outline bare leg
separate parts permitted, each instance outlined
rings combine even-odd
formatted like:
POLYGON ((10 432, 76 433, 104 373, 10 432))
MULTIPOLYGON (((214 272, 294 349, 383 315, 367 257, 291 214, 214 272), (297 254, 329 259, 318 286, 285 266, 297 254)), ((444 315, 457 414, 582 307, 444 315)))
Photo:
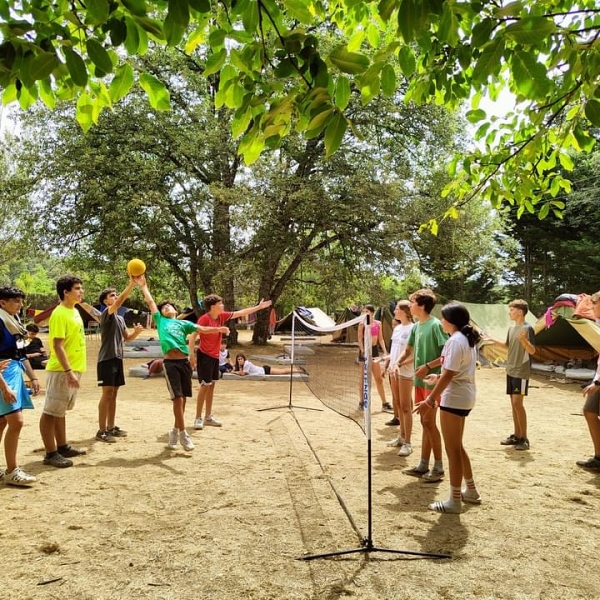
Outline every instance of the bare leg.
POLYGON ((185 405, 185 397, 175 397, 172 401, 172 405, 174 417, 174 426, 177 430, 182 431, 185 429, 185 421, 184 417, 185 405))
POLYGON ((405 439, 406 443, 410 444, 411 440, 413 421, 413 414, 412 391, 413 383, 412 379, 405 379, 398 377, 399 405, 399 412, 401 424, 400 427, 403 433, 402 437, 405 439))
POLYGON ((514 433, 517 438, 527 438, 527 417, 524 405, 524 396, 520 395, 514 394, 510 396, 511 400, 512 413, 514 424, 514 433))
POLYGON ((596 413, 584 411, 584 416, 586 420, 590 434, 594 447, 594 452, 595 456, 600 456, 600 421, 596 413))
POLYGON ((102 394, 98 405, 99 425, 99 430, 104 431, 113 427, 114 425, 114 420, 116 409, 116 399, 118 388, 110 386, 104 386, 102 389, 102 394))
POLYGON ((7 466, 7 472, 11 472, 18 466, 17 461, 17 451, 19 438, 23 423, 23 416, 21 411, 18 411, 5 416, 8 427, 4 440, 4 447, 7 466))

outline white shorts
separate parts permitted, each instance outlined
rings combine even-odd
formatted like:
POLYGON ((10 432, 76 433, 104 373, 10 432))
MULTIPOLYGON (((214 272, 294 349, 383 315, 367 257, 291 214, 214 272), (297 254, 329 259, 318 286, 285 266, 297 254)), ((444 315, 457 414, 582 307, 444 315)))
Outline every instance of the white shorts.
MULTIPOLYGON (((46 393, 43 413, 47 414, 51 416, 61 418, 65 416, 67 410, 73 410, 76 398, 79 388, 68 387, 68 373, 64 372, 46 371, 46 393)), ((78 372, 74 372, 79 382, 82 374, 78 372)))

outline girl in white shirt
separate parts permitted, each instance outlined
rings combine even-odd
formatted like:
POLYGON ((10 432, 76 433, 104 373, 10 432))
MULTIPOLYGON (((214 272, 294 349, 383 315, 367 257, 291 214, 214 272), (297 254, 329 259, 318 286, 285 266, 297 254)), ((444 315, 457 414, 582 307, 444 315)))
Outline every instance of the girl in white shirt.
MULTIPOLYGON (((290 366, 272 366, 268 365, 260 366, 255 365, 250 361, 246 359, 245 355, 240 353, 236 355, 234 369, 233 373, 240 376, 253 375, 285 375, 290 373, 290 366)), ((306 370, 301 367, 296 366, 292 366, 292 373, 306 373, 306 370)))
POLYGON ((406 300, 401 300, 396 305, 394 312, 394 317, 398 322, 392 333, 390 354, 388 367, 389 379, 393 397, 394 413, 398 418, 399 424, 398 436, 389 442, 389 446, 400 448, 398 452, 398 456, 409 456, 412 452, 411 438, 413 421, 412 391, 413 387, 414 366, 412 361, 396 369, 396 361, 405 349, 414 323, 410 310, 410 302, 406 300))
POLYGON ((479 333, 472 327, 468 310, 460 303, 451 303, 443 306, 441 323, 445 332, 451 336, 444 346, 441 357, 442 369, 439 375, 432 374, 425 378, 426 384, 435 385, 427 400, 420 405, 420 410, 431 410, 435 403, 439 403, 441 428, 449 464, 451 493, 449 500, 432 502, 429 506, 430 510, 443 513, 461 513, 461 500, 480 505, 481 499, 474 483, 470 459, 463 445, 463 437, 465 420, 473 407, 476 399, 475 376, 477 353, 476 345, 480 338, 479 333), (461 490, 463 476, 467 487, 461 490))

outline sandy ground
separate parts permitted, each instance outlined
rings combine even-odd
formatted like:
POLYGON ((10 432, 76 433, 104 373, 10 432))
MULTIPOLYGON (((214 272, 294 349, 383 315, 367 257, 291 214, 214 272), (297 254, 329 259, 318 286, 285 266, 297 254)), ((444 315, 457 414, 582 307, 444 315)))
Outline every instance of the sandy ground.
MULTIPOLYGON (((374 412, 372 440, 372 540, 377 547, 415 552, 448 553, 453 558, 441 560, 381 552, 349 554, 336 559, 296 560, 308 554, 361 547, 360 537, 368 536, 367 445, 363 431, 354 423, 324 408, 302 384, 295 387, 294 404, 325 410, 283 409, 259 412, 259 408, 288 404, 288 383, 220 381, 214 410, 225 426, 191 433, 197 448, 192 452, 164 448, 173 419, 164 379, 129 379, 119 399, 118 422, 130 435, 112 446, 95 440, 98 391, 95 385, 95 362, 99 341, 89 340, 89 366, 76 407, 67 418, 69 440, 89 451, 71 468, 61 470, 43 466, 38 424, 42 399, 36 400, 37 410, 26 412, 20 447, 20 464, 39 479, 31 489, 0 486, 2 567, 0 598, 73 599, 318 599, 461 600, 472 599, 591 599, 600 596, 600 574, 597 568, 600 476, 579 470, 573 462, 590 454, 591 448, 581 410, 580 386, 535 378, 528 403, 532 451, 519 453, 498 443, 512 429, 502 369, 478 371, 479 401, 467 423, 466 440, 484 504, 467 507, 461 515, 437 515, 427 510, 428 502, 448 496, 448 481, 429 486, 402 474, 402 468, 416 464, 416 454, 405 460, 384 445, 395 433, 383 424, 390 415, 374 412)), ((187 422, 192 425, 194 408, 188 405, 187 422)), ((414 437, 417 454, 420 446, 420 426, 414 437)), ((282 348, 272 344, 267 352, 278 353, 282 348)))

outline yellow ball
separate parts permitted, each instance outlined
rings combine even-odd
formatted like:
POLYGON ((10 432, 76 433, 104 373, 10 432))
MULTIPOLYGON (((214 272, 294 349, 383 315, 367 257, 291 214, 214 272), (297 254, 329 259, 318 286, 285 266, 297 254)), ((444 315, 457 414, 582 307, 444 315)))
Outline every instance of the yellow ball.
POLYGON ((127 264, 127 271, 130 276, 136 277, 144 274, 146 270, 146 266, 144 262, 139 259, 131 259, 127 264))

